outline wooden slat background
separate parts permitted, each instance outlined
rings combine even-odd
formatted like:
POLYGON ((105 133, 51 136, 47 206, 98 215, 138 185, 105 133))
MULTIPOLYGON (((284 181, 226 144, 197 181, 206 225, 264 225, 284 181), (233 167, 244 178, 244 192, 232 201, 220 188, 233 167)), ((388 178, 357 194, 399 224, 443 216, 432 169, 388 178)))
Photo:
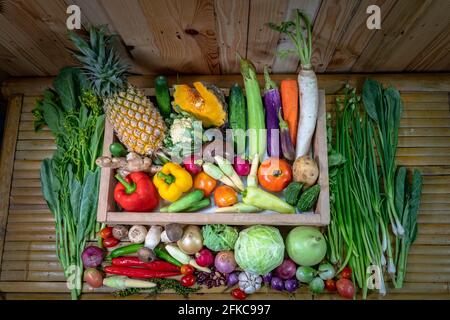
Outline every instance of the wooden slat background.
POLYGON ((450 71, 450 1, 444 0, 179 0, 1 0, 0 12, 0 68, 13 76, 43 76, 56 75, 60 67, 76 63, 66 49, 71 46, 65 24, 67 18, 66 9, 69 4, 77 4, 81 7, 83 27, 106 24, 122 38, 121 52, 129 57, 133 72, 140 74, 239 74, 236 52, 254 61, 260 73, 264 65, 271 66, 274 73, 294 73, 298 68, 298 59, 291 57, 281 60, 276 54, 277 50, 292 49, 292 45, 282 36, 267 27, 268 22, 280 22, 292 17, 292 9, 299 8, 307 12, 314 23, 314 42, 313 63, 317 72, 354 72, 450 71), (370 30, 366 28, 367 7, 374 4, 381 8, 382 30, 370 30))
MULTIPOLYGON (((405 286, 400 290, 390 290, 387 299, 450 299, 450 113, 449 97, 450 85, 450 76, 429 75, 412 77, 399 75, 378 77, 385 83, 395 83, 402 91, 404 111, 400 132, 398 155, 399 162, 409 168, 418 168, 424 175, 423 193, 419 216, 419 233, 416 242, 411 249, 405 286)), ((1 262, 0 281, 0 298, 11 299, 69 299, 62 271, 55 254, 55 232, 53 218, 42 197, 39 178, 40 160, 50 156, 55 149, 52 135, 46 128, 40 133, 34 133, 31 114, 38 90, 48 84, 49 79, 20 80, 6 83, 3 91, 10 94, 22 89, 23 99, 14 95, 15 103, 11 105, 9 126, 19 128, 14 149, 9 156, 14 162, 8 162, 13 175, 5 178, 11 180, 11 189, 6 191, 9 196, 9 211, 4 236, 4 249, 1 262), (16 111, 21 109, 21 115, 16 111)), ((337 295, 325 294, 313 296, 304 288, 294 295, 264 290, 249 297, 253 299, 338 299, 337 295)), ((327 89, 327 109, 332 110, 337 88, 342 86, 343 77, 329 75, 319 78, 319 86, 327 89)), ((189 299, 227 299, 231 296, 221 288, 210 291, 203 290, 198 294, 192 295, 189 299)), ((82 299, 101 299, 114 298, 104 289, 93 291, 86 288, 82 299)), ((239 81, 238 77, 223 76, 209 79, 225 88, 235 81, 239 81)), ((178 297, 168 292, 153 299, 173 299, 178 297)), ((144 86, 150 82, 143 77, 132 80, 144 86)), ((360 86, 363 76, 350 78, 353 83, 360 86)), ((383 298, 374 293, 368 297, 373 300, 383 298)), ((146 296, 137 296, 130 299, 146 298, 146 296)), ((11 129, 13 140, 15 130, 11 129)), ((189 80, 200 77, 190 76, 189 80)))

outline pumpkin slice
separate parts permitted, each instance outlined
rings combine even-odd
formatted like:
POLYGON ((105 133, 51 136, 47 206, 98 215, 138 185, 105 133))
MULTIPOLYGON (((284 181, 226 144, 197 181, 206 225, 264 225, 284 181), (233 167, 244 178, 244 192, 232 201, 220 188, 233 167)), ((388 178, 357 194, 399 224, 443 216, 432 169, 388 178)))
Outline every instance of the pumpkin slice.
POLYGON ((175 85, 174 87, 173 102, 174 106, 178 106, 184 111, 189 113, 198 119, 202 121, 202 123, 205 128, 212 127, 221 127, 227 122, 227 107, 224 96, 220 89, 211 84, 203 82, 194 82, 194 89, 187 85, 175 85))

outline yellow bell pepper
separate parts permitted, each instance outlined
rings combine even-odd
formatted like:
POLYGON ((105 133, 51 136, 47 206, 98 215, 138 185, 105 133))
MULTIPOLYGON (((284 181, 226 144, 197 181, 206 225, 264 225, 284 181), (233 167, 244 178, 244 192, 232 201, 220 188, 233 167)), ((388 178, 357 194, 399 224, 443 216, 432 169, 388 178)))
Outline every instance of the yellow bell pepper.
POLYGON ((180 198, 184 192, 189 191, 193 185, 193 181, 191 176, 188 171, 187 171, 178 164, 170 162, 164 165, 159 173, 155 174, 153 178, 153 182, 157 189, 160 196, 167 201, 174 202, 180 198))

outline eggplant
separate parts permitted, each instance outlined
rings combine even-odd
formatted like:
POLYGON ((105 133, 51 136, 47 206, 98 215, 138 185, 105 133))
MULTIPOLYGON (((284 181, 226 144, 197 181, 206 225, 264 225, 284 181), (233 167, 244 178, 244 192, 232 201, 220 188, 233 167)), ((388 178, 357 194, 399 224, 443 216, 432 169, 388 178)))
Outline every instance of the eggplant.
POLYGON ((281 115, 281 111, 280 109, 278 115, 280 131, 281 144, 281 148, 283 156, 286 160, 290 161, 294 161, 295 159, 295 149, 292 142, 290 135, 289 127, 287 123, 284 120, 281 115))
POLYGON ((278 114, 281 109, 281 97, 280 92, 275 82, 271 80, 268 71, 267 66, 264 69, 265 86, 264 99, 265 111, 267 134, 267 151, 269 156, 280 158, 280 138, 278 114))

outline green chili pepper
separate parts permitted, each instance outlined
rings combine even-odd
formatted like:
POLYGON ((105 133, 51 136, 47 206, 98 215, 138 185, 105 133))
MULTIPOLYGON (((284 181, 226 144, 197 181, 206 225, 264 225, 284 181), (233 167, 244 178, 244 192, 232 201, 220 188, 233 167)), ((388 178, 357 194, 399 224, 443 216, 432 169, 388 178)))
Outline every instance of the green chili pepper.
POLYGON ((114 258, 130 254, 136 253, 139 249, 143 247, 145 245, 142 243, 138 244, 131 244, 126 246, 120 247, 112 251, 111 252, 108 256, 107 258, 108 260, 114 258))
POLYGON ((153 251, 157 257, 170 263, 177 266, 181 267, 183 264, 179 261, 171 256, 167 251, 166 249, 160 246, 157 246, 153 251))

